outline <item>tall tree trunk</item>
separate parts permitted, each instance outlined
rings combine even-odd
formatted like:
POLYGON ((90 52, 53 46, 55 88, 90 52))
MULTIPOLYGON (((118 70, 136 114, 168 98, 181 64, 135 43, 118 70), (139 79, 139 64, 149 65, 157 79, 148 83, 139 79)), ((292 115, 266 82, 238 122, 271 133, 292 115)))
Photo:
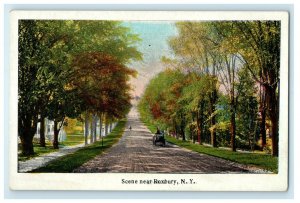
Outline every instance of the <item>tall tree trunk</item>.
POLYGON ((200 110, 201 111, 197 112, 197 122, 196 120, 197 126, 197 136, 198 142, 201 146, 202 143, 202 139, 203 125, 203 110, 204 106, 205 105, 201 104, 200 110))
MULTIPOLYGON (((266 93, 265 89, 263 85, 260 85, 260 108, 259 106, 261 116, 260 127, 260 131, 262 142, 262 151, 266 145, 266 128, 265 124, 266 124, 266 93)), ((262 81, 262 72, 260 72, 260 77, 262 81)))
POLYGON ((34 154, 33 143, 32 141, 34 136, 34 132, 29 126, 28 128, 24 128, 23 131, 24 134, 23 134, 20 136, 22 148, 22 154, 26 156, 32 155, 34 154))
POLYGON ((173 120, 173 121, 174 135, 176 139, 178 139, 177 132, 177 125, 175 120, 173 120))
POLYGON ((272 125, 272 153, 273 156, 277 156, 278 157, 279 150, 278 149, 278 138, 279 134, 278 129, 279 131, 278 125, 279 121, 278 123, 278 117, 276 116, 270 116, 270 118, 272 125))
POLYGON ((90 139, 91 141, 89 142, 94 143, 94 139, 93 141, 94 135, 93 136, 94 130, 94 128, 93 115, 92 116, 90 124, 90 139))
POLYGON ((94 115, 94 141, 97 141, 97 115, 94 115))
POLYGON ((216 122, 215 111, 215 107, 217 100, 217 91, 215 88, 211 95, 210 102, 210 109, 211 119, 210 121, 212 129, 210 132, 211 132, 211 144, 213 147, 217 147, 216 136, 216 132, 215 128, 216 122))
MULTIPOLYGON (((216 139, 217 135, 216 137, 216 131, 215 127, 213 127, 211 131, 211 144, 213 147, 217 147, 217 143, 216 139)), ((211 125, 213 126, 217 125, 216 124, 216 119, 214 115, 211 119, 211 125)))
MULTIPOLYGON (((190 129, 190 131, 192 136, 192 140, 194 144, 196 140, 196 138, 194 132, 194 128, 191 124, 190 129)), ((195 121, 194 115, 196 114, 192 113, 192 123, 196 122, 195 121)))
POLYGON ((266 111, 265 107, 262 107, 261 112, 260 110, 261 115, 260 130, 260 132, 262 140, 262 148, 263 150, 266 145, 266 126, 265 128, 266 120, 266 111))
POLYGON ((272 140, 272 155, 274 156, 278 156, 279 150, 278 152, 278 147, 279 129, 279 110, 278 106, 279 106, 278 100, 279 102, 279 97, 276 93, 276 88, 274 87, 268 86, 267 90, 269 91, 269 103, 268 101, 269 107, 269 111, 271 123, 272 128, 271 126, 272 140))
POLYGON ((88 143, 88 139, 89 129, 89 123, 88 114, 86 111, 85 118, 85 145, 89 144, 88 143))
POLYGON ((58 127, 58 123, 55 119, 54 122, 54 136, 53 145, 54 149, 58 149, 59 148, 58 144, 59 146, 58 137, 59 131, 58 127))
POLYGON ((184 127, 182 124, 180 128, 182 136, 182 140, 185 141, 186 140, 185 136, 184 127))
POLYGON ((19 112, 18 123, 18 133, 21 140, 22 152, 22 154, 26 156, 33 155, 34 153, 33 142, 33 138, 35 134, 37 126, 37 122, 38 120, 37 116, 25 114, 25 115, 19 112))
POLYGON ((41 147, 45 147, 45 119, 44 115, 41 115, 40 126, 40 145, 41 147))
POLYGON ((182 112, 180 116, 181 118, 180 130, 181 132, 183 142, 184 141, 186 140, 185 133, 185 129, 184 118, 182 114, 182 112))
POLYGON ((110 129, 110 133, 112 130, 112 123, 111 122, 109 127, 110 129))
POLYGON ((102 116, 100 113, 99 120, 99 139, 101 139, 102 135, 102 116))
POLYGON ((199 145, 203 144, 202 143, 201 136, 201 129, 199 125, 200 125, 198 121, 197 122, 197 140, 199 145))
POLYGON ((182 140, 185 141, 186 140, 185 133, 185 124, 184 117, 182 113, 180 113, 180 121, 181 119, 180 124, 180 132, 182 136, 182 140))
POLYGON ((105 136, 109 135, 108 134, 108 124, 106 120, 105 127, 105 136))
POLYGON ((236 125, 235 116, 236 108, 234 100, 234 98, 235 97, 231 96, 231 103, 230 107, 231 106, 230 110, 231 112, 230 119, 231 127, 230 125, 231 141, 231 147, 232 151, 236 152, 236 125))
POLYGON ((193 144, 195 144, 196 139, 193 131, 193 127, 191 126, 190 128, 190 132, 192 139, 193 144))
POLYGON ((234 112, 231 112, 231 125, 230 129, 231 135, 231 147, 232 151, 234 151, 235 153, 236 149, 236 129, 235 116, 234 112))

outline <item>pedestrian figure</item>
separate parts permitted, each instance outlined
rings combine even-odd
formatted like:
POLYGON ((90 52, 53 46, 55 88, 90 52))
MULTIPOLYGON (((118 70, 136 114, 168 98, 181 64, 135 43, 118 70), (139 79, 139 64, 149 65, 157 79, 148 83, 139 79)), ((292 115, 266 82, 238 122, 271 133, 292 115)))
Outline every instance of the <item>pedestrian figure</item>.
POLYGON ((131 132, 131 130, 132 128, 130 124, 129 128, 131 132))

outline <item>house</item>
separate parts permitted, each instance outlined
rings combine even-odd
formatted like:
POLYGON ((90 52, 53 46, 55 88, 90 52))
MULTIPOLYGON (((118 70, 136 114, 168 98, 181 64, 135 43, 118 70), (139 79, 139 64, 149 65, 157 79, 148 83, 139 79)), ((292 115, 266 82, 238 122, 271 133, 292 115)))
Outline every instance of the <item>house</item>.
MULTIPOLYGON (((54 137, 54 121, 50 120, 47 119, 47 118, 44 120, 45 124, 45 139, 51 142, 53 141, 54 137)), ((59 142, 65 141, 66 139, 66 132, 64 130, 63 126, 62 126, 59 132, 58 139, 59 142)), ((37 125, 37 130, 34 137, 36 138, 40 138, 40 128, 41 124, 39 121, 37 125)))

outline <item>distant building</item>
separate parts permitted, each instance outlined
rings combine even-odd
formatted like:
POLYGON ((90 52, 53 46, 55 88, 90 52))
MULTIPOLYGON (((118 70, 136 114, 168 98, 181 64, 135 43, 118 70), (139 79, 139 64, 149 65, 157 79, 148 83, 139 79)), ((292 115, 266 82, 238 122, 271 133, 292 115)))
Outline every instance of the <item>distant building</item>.
MULTIPOLYGON (((96 129, 96 135, 100 135, 101 136, 106 136, 105 125, 105 123, 102 123, 101 134, 101 135, 100 134, 100 123, 98 119, 96 129)), ((117 124, 117 122, 115 122, 113 123, 108 125, 107 128, 108 126, 107 130, 107 133, 109 133, 114 129, 117 124)), ((90 134, 90 124, 89 122, 89 127, 88 134, 90 134)), ((84 127, 84 133, 82 134, 85 134, 85 129, 84 127)))
MULTIPOLYGON (((51 142, 53 141, 54 137, 54 121, 46 119, 44 120, 45 124, 45 139, 51 142)), ((58 139, 59 142, 67 140, 66 139, 66 133, 63 127, 64 126, 62 126, 59 132, 58 139)), ((41 124, 39 121, 37 125, 37 130, 34 137, 36 138, 40 138, 40 130, 41 124)))

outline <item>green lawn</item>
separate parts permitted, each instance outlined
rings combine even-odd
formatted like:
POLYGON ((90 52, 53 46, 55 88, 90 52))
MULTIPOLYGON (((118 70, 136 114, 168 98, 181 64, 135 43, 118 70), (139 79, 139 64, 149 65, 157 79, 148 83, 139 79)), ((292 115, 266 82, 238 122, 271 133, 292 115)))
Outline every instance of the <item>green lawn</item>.
POLYGON ((177 145, 191 150, 197 152, 210 155, 213 156, 218 157, 243 164, 256 166, 273 172, 276 173, 278 172, 278 158, 270 155, 258 153, 252 153, 234 152, 224 149, 214 148, 209 146, 205 146, 197 144, 194 144, 188 141, 177 140, 176 138, 168 136, 166 136, 166 140, 169 142, 177 145))
POLYGON ((96 156, 102 153, 109 148, 115 143, 119 140, 123 133, 125 128, 126 120, 121 120, 110 134, 103 139, 103 148, 102 146, 102 142, 98 141, 90 145, 80 149, 77 151, 71 154, 66 155, 59 158, 50 162, 45 166, 30 172, 41 172, 45 173, 46 172, 67 173, 71 172, 86 162, 90 160, 96 156))
POLYGON ((84 143, 84 137, 83 133, 79 133, 77 134, 67 135, 66 140, 62 142, 58 143, 62 146, 70 146, 77 145, 83 143, 84 143))

